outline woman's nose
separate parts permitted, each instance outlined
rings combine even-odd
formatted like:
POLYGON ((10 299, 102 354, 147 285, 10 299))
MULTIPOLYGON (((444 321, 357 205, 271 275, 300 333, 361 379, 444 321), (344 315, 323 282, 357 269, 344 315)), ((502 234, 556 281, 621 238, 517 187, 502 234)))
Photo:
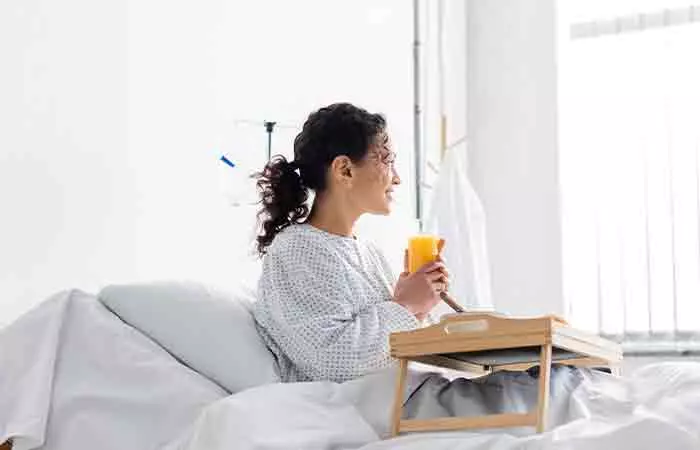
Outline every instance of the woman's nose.
POLYGON ((394 167, 392 167, 392 183, 393 185, 397 185, 401 184, 401 180, 398 174, 398 173, 394 167))

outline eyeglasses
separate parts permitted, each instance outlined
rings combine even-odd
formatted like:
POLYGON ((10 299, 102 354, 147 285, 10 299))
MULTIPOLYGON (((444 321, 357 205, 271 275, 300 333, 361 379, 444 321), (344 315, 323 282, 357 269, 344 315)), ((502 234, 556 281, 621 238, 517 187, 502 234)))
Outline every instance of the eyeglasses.
POLYGON ((396 153, 390 150, 383 152, 372 152, 373 159, 377 160, 379 162, 384 165, 389 166, 394 166, 396 159, 396 153))

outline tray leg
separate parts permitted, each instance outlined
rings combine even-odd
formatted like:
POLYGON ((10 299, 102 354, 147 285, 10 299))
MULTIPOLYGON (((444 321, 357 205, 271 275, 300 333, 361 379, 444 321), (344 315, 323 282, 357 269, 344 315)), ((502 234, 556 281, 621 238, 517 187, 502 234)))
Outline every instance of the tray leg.
POLYGON ((541 433, 545 431, 549 400, 550 388, 550 382, 552 355, 552 348, 551 344, 546 344, 541 347, 541 352, 539 372, 539 393, 537 409, 537 420, 536 429, 537 433, 541 433))
POLYGON ((391 432, 391 436, 394 437, 398 435, 400 431, 400 424, 402 412, 403 402, 406 380, 408 364, 408 360, 403 358, 399 360, 399 365, 393 411, 391 432))

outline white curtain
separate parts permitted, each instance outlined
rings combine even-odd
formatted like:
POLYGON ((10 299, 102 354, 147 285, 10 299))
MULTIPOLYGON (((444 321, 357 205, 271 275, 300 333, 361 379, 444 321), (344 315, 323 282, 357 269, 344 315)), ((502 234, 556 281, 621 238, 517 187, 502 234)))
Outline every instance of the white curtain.
MULTIPOLYGON (((626 32, 603 26, 609 32, 576 38, 567 44, 565 72, 562 77, 561 170, 564 251, 563 257, 565 294, 575 323, 579 326, 610 334, 657 334, 700 331, 698 323, 700 288, 700 181, 699 177, 700 123, 700 65, 696 56, 700 51, 700 24, 688 22, 681 25, 664 26, 663 15, 649 15, 644 21, 660 25, 654 29, 638 29, 626 32)), ((692 10, 686 10, 687 19, 692 19, 692 10)), ((678 18, 683 9, 669 16, 678 18)))

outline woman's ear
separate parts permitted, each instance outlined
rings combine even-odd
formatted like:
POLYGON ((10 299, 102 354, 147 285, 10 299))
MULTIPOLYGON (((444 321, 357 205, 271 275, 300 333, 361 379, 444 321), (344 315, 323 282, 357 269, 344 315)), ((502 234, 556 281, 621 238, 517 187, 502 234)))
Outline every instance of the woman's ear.
POLYGON ((330 167, 333 179, 344 184, 351 182, 353 175, 353 170, 354 166, 350 158, 344 155, 340 155, 335 158, 332 162, 330 167))

